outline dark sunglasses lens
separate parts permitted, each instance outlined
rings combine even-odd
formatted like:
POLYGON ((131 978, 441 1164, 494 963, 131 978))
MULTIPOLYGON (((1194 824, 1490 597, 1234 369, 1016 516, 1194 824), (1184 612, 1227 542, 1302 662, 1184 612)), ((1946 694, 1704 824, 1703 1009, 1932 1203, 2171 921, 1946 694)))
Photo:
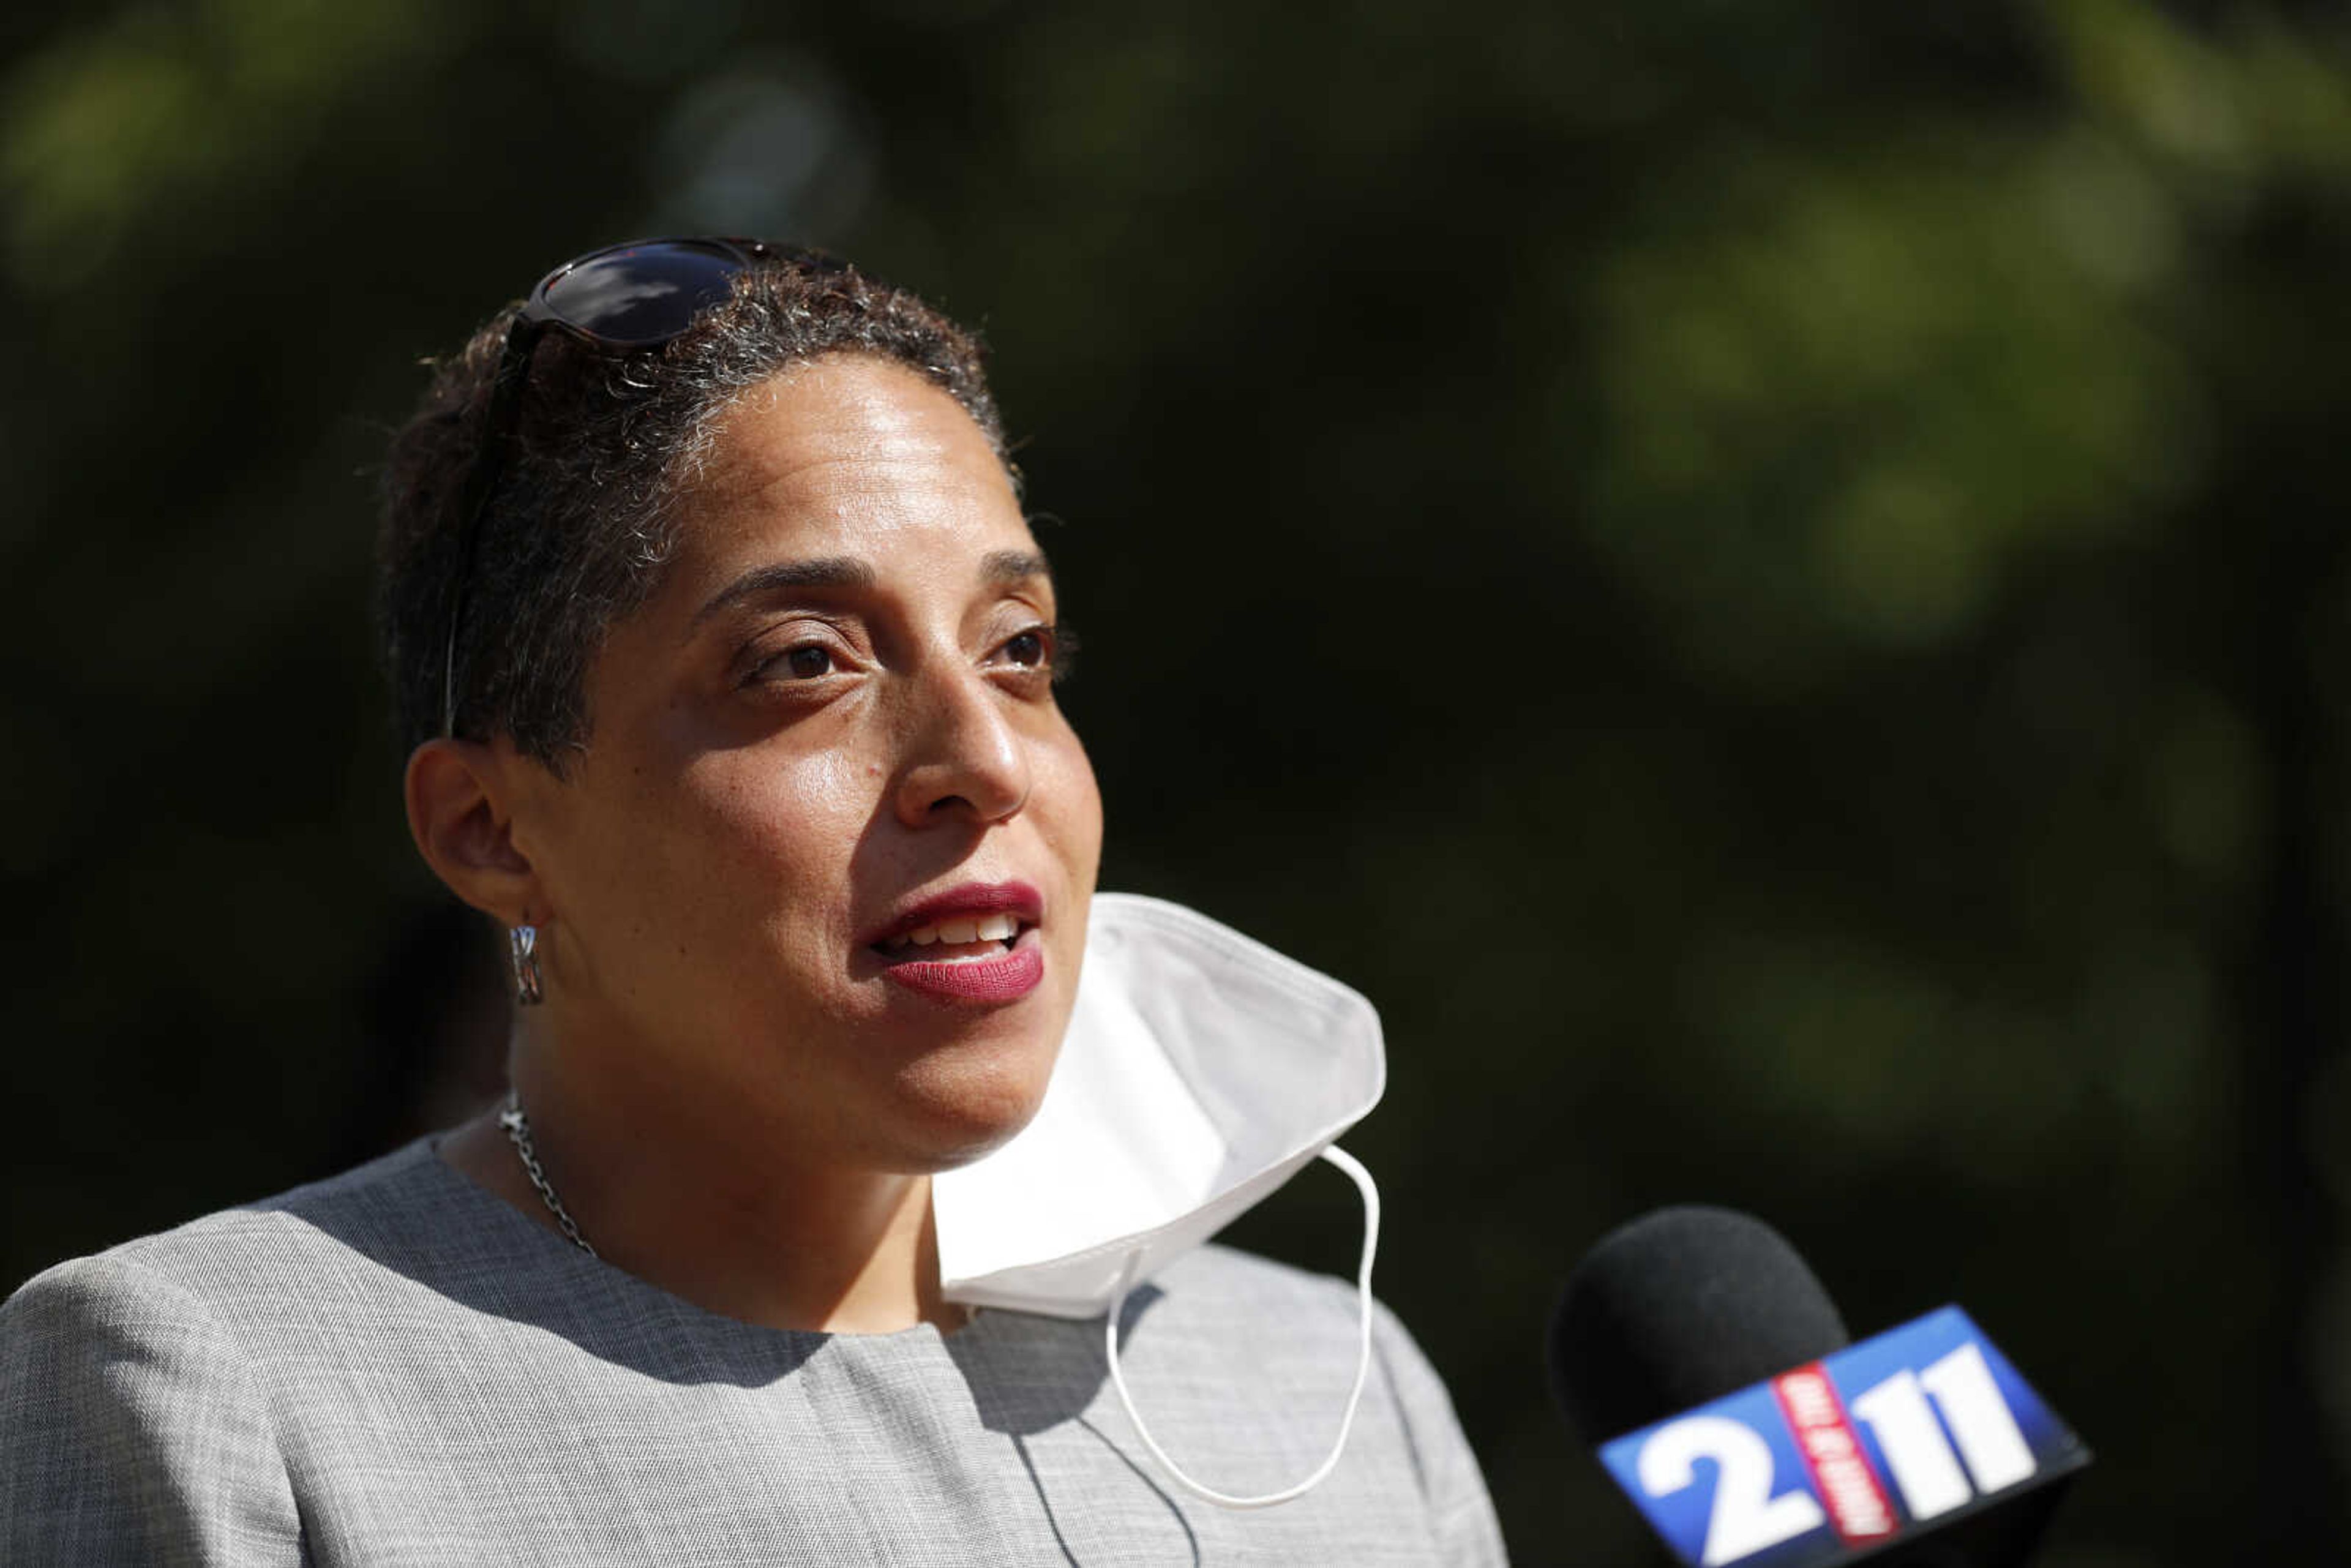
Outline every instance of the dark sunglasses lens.
POLYGON ((562 322, 618 346, 651 346, 674 338, 685 329, 696 311, 724 299, 745 263, 731 248, 697 241, 664 241, 601 252, 579 262, 544 287, 546 306, 562 322))

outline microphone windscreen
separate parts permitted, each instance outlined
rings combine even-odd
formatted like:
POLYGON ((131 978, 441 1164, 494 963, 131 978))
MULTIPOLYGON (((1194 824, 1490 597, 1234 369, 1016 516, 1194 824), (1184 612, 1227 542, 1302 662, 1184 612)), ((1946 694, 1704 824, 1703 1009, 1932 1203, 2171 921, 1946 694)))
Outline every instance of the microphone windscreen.
POLYGON ((1609 1439, 1760 1382, 1847 1345, 1851 1338, 1828 1294, 1794 1249, 1770 1226, 1738 1210, 1694 1206, 1657 1209, 1620 1228, 1599 1241, 1572 1272, 1551 1323, 1549 1359, 1553 1393, 1565 1416, 1589 1447, 1609 1439))

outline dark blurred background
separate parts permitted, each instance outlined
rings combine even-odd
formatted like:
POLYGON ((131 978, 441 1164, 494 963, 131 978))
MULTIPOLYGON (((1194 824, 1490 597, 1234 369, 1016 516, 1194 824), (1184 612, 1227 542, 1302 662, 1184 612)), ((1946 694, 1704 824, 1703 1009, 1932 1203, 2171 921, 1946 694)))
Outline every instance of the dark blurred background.
MULTIPOLYGON (((1104 883, 1188 901, 1367 989, 1390 1028, 1390 1097, 1355 1135, 1392 1204, 1382 1284, 1448 1378, 1521 1561, 1635 1562, 1639 1533, 1542 1394, 1541 1326, 1565 1268, 1604 1228, 1661 1201, 1709 1199, 1770 1218, 1813 1260, 1860 1333, 1959 1299, 2100 1452, 2045 1554, 2052 1568, 2337 1560, 2351 1438, 2351 1075, 2346 1075, 2346 412, 2351 409, 2351 22, 2339 5, 1827 3, 1081 4, 213 0, 110 5, 27 0, 0 16, 0 678, 8 902, 0 1290, 55 1260, 331 1171, 462 1113, 495 1088, 503 1007, 488 931, 451 907, 408 847, 367 623, 371 469, 434 354, 569 254, 647 231, 756 232, 833 245, 981 326, 1086 654, 1069 695, 1112 814, 1104 883)), ((1310 1175, 1235 1234, 1284 1258, 1343 1270, 1358 1220, 1344 1183, 1310 1175)))

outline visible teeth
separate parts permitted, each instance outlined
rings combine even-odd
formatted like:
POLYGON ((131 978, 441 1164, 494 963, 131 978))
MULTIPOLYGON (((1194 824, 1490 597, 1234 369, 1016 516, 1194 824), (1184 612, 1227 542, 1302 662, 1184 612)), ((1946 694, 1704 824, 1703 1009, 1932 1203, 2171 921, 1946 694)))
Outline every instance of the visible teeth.
POLYGON ((884 945, 891 952, 938 944, 956 945, 1014 940, 1021 930, 1019 918, 1007 912, 977 916, 951 919, 914 928, 889 939, 884 945))

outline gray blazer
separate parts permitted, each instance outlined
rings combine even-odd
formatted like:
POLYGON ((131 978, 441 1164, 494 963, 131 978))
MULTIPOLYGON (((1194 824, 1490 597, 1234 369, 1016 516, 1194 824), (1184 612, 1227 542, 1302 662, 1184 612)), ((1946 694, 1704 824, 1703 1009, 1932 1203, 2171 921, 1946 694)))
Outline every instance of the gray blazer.
MULTIPOLYGON (((452 1170, 423 1142, 343 1176, 48 1270, 0 1306, 0 1563, 436 1564, 1501 1563, 1503 1548, 1487 1493, 1441 1385, 1400 1325, 1381 1311, 1374 1375, 1342 1464, 1303 1500, 1257 1512, 1229 1512, 1176 1490, 1143 1452, 1111 1390, 1093 1324, 987 1311, 962 1332, 844 1336, 771 1331, 716 1316, 586 1256, 452 1170)), ((1164 1447, 1206 1485, 1243 1492, 1285 1486, 1318 1463, 1333 1435, 1353 1370, 1355 1309, 1350 1287, 1210 1247, 1176 1262, 1128 1302, 1122 1358, 1138 1406, 1164 1447)))

